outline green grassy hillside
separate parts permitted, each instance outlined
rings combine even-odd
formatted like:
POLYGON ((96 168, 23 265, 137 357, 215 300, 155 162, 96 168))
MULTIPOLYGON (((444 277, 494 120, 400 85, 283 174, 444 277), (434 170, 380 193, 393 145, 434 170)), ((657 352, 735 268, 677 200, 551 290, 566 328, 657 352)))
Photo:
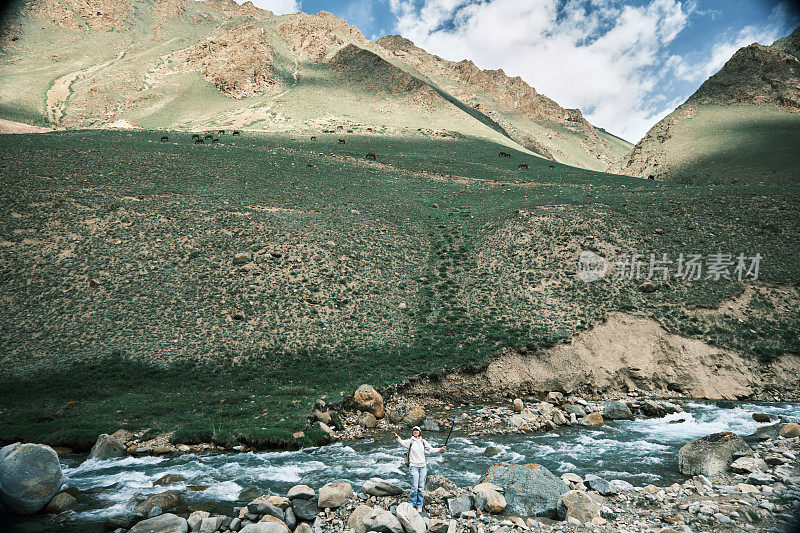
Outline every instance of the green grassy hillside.
POLYGON ((800 190, 795 182, 724 185, 709 188, 611 175, 555 164, 483 138, 421 134, 402 137, 373 134, 302 135, 222 135, 220 143, 196 145, 187 133, 78 131, 62 133, 0 136, 0 167, 3 177, 0 220, 0 365, 0 440, 36 440, 86 447, 101 433, 124 427, 172 430, 258 445, 291 446, 325 440, 317 429, 293 440, 316 398, 338 399, 365 381, 381 387, 419 373, 484 363, 504 347, 528 350, 562 341, 601 320, 610 309, 653 315, 669 329, 762 358, 800 352, 798 308, 769 298, 769 286, 797 286, 800 243, 800 190), (656 281, 654 292, 642 292, 641 281, 605 279, 587 285, 575 276, 579 251, 591 249, 612 259, 623 253, 760 253, 762 294, 743 315, 703 312, 743 290, 739 281, 656 281), (56 415, 69 401, 78 403, 56 415))

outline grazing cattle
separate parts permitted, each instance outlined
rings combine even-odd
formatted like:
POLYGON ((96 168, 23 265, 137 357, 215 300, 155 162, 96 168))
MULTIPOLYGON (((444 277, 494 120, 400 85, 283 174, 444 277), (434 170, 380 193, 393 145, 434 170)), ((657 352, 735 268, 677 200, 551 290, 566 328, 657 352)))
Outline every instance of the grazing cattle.
POLYGON ((218 130, 218 134, 220 135, 224 135, 225 134, 225 130, 218 130))
POLYGON ((366 155, 366 159, 369 160, 376 160, 376 154, 374 153, 369 153, 367 154, 366 155))
POLYGON ((520 163, 518 167, 518 169, 527 169, 528 167, 527 163, 520 163))
POLYGON ((340 138, 339 140, 338 138, 338 142, 341 144, 345 144, 346 141, 345 140, 340 138))
POLYGON ((205 137, 206 140, 214 138, 212 137, 214 136, 210 134, 206 134, 205 137))
POLYGON ((549 168, 555 168, 555 165, 551 164, 547 166, 549 166, 549 168))
POLYGON ((238 130, 234 130, 232 134, 235 135, 240 135, 240 132, 238 130))
POLYGON ((311 136, 311 138, 310 138, 312 141, 316 140, 316 136, 311 136))
POLYGON ((374 130, 370 127, 369 127, 367 128, 366 129, 367 132, 371 132, 374 130))
POLYGON ((212 144, 214 143, 218 143, 220 139, 219 138, 215 138, 212 140, 212 144))
POLYGON ((649 180, 653 180, 655 179, 654 175, 649 175, 648 178, 649 180))
POLYGON ((511 157, 511 154, 510 154, 506 152, 501 152, 503 151, 499 152, 499 157, 511 157))
POLYGON ((167 141, 169 140, 168 136, 162 136, 161 139, 162 142, 167 141))
POLYGON ((197 134, 193 134, 192 137, 192 139, 199 139, 199 135, 197 134))
POLYGON ((199 138, 195 139, 195 144, 204 144, 204 140, 198 137, 199 138))
POLYGON ((335 128, 338 130, 344 129, 343 128, 343 126, 341 125, 339 125, 335 128))

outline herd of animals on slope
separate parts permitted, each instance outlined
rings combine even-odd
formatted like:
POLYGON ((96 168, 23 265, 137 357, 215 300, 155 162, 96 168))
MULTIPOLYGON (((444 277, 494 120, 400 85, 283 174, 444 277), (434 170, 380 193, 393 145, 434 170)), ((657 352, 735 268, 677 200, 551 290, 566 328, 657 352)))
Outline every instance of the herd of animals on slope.
MULTIPOLYGON (((195 144, 205 144, 205 141, 210 140, 212 144, 218 143, 221 139, 209 133, 203 135, 194 133, 191 138, 195 144)), ((375 161, 382 156, 377 156, 374 152, 366 153, 365 159, 375 161)), ((509 152, 500 151, 497 157, 511 158, 512 156, 509 152)), ((527 163, 523 162, 517 166, 517 170, 526 170, 529 168, 527 163)), ((322 134, 334 134, 337 130, 322 130, 322 134)), ((160 138, 160 141, 165 142, 169 141, 169 136, 165 135, 160 138)), ((346 144, 346 139, 338 138, 338 144, 346 144)), ((239 135, 242 133, 238 130, 233 130, 231 135, 239 135)), ((218 130, 217 135, 223 135, 227 132, 224 130, 218 130)), ((310 141, 317 141, 317 136, 311 136, 310 141)), ((549 164, 549 168, 554 168, 555 164, 549 164)), ((337 129, 342 130, 344 126, 337 126, 337 129)), ((372 132, 372 128, 367 128, 365 131, 372 132)))

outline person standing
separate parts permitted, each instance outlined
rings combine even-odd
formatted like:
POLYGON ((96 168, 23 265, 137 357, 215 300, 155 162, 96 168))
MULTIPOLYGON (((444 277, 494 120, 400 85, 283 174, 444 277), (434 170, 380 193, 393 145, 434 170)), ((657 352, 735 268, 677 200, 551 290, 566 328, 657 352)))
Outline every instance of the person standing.
POLYGON ((410 472, 411 482, 411 487, 409 503, 421 513, 423 507, 425 486, 427 472, 426 453, 444 452, 445 447, 434 449, 426 440, 421 437, 421 430, 419 426, 412 427, 412 437, 408 439, 402 439, 395 431, 394 435, 400 444, 400 445, 407 449, 408 464, 410 472))

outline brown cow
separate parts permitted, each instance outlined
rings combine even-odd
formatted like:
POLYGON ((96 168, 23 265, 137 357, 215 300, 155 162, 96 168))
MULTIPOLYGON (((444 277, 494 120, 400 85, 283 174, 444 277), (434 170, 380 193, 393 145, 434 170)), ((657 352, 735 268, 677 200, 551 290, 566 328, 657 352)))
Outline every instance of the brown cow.
POLYGON ((212 140, 212 144, 214 143, 218 143, 220 139, 219 138, 215 138, 212 140))
POLYGON ((500 153, 499 151, 499 157, 511 157, 511 154, 510 154, 506 152, 501 151, 500 153))
POLYGON ((367 154, 366 155, 366 159, 369 160, 376 160, 376 154, 374 153, 369 153, 367 154))
POLYGON ((192 137, 192 139, 198 139, 199 137, 199 135, 197 134, 193 134, 192 137))
POLYGON ((199 138, 195 139, 195 144, 204 144, 204 140, 198 137, 199 138))
POLYGON ((311 136, 311 138, 310 138, 312 141, 316 140, 316 136, 311 136))
POLYGON ((339 125, 335 128, 338 130, 344 129, 343 128, 343 126, 341 125, 339 125))
POLYGON ((223 135, 225 134, 225 130, 218 130, 218 134, 223 135))
POLYGON ((527 163, 520 163, 518 167, 518 171, 520 169, 527 169, 528 167, 527 163))
POLYGON ((341 144, 345 144, 346 141, 345 140, 340 138, 339 140, 338 138, 338 142, 341 144))

